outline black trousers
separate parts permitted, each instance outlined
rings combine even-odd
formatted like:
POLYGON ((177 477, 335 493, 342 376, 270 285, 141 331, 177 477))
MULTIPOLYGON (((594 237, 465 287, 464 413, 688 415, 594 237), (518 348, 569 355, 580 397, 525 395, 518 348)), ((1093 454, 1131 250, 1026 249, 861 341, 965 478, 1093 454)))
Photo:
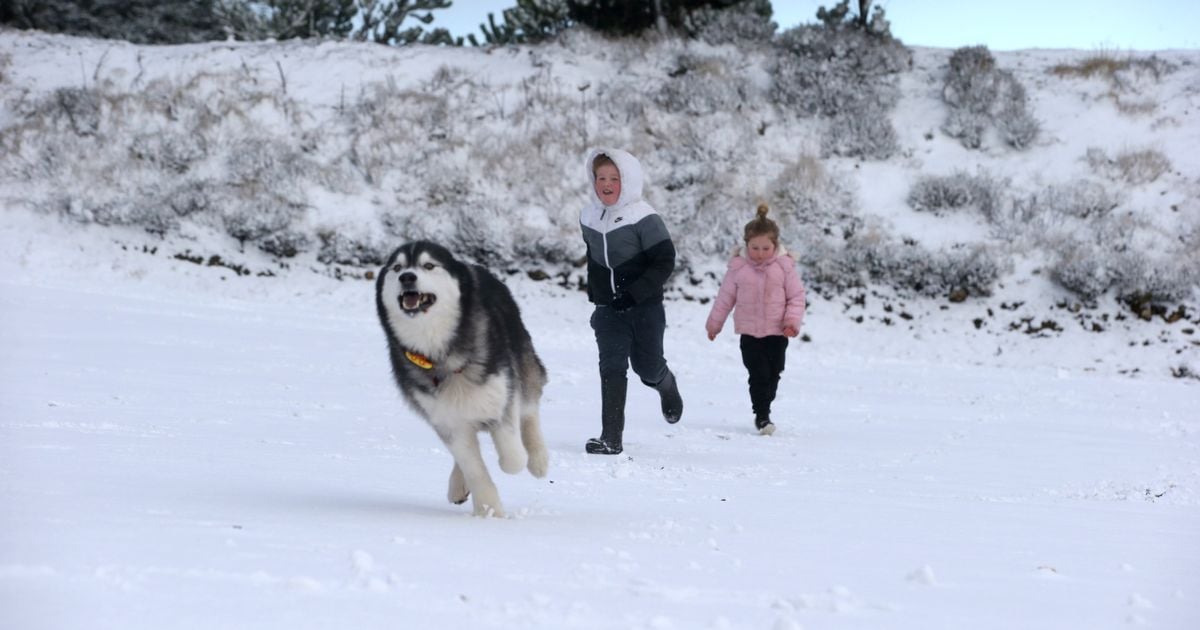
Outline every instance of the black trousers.
POLYGON ((663 348, 663 338, 666 326, 663 302, 657 301, 637 305, 622 313, 617 313, 609 306, 596 306, 591 319, 591 325, 594 331, 599 353, 599 370, 602 379, 624 379, 630 366, 646 385, 656 385, 666 377, 668 371, 663 348))
POLYGON ((776 396, 778 383, 785 366, 786 350, 789 338, 780 335, 758 338, 743 334, 740 338, 740 346, 743 363, 749 374, 748 383, 753 412, 756 417, 769 415, 772 403, 776 396))

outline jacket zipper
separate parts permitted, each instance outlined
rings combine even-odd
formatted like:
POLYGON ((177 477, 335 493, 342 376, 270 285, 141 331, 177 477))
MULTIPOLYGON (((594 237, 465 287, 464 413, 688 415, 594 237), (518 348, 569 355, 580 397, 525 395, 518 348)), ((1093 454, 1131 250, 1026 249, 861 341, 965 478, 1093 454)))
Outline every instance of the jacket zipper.
POLYGON ((610 271, 610 285, 614 299, 616 295, 615 272, 610 263, 607 242, 608 223, 604 220, 607 213, 607 208, 603 207, 601 216, 603 248, 604 251, 605 265, 610 271))

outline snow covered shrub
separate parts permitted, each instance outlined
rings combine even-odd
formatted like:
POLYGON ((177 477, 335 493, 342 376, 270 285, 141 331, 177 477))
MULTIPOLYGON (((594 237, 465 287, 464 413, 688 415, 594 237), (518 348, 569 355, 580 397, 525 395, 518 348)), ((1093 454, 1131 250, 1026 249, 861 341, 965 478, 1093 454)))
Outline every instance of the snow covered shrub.
POLYGON ((282 258, 290 258, 308 250, 312 244, 307 234, 294 229, 286 229, 267 235, 259 240, 258 247, 266 253, 282 258))
POLYGON ((1183 252, 1177 251, 1163 255, 1154 255, 1133 251, 1119 259, 1115 289, 1119 299, 1129 304, 1152 304, 1161 305, 1172 304, 1191 299, 1200 283, 1200 266, 1192 259, 1188 259, 1183 252))
POLYGON ((952 293, 964 292, 968 295, 989 296, 1002 268, 993 252, 983 245, 965 246, 932 252, 911 241, 899 241, 877 230, 869 230, 847 242, 843 255, 842 268, 853 271, 870 280, 928 297, 948 296, 952 293))
POLYGON ((339 264, 351 266, 379 266, 391 252, 391 247, 380 242, 358 240, 344 234, 327 229, 318 230, 317 237, 320 243, 316 259, 325 264, 339 264))
POLYGON ((1102 260, 1100 249, 1095 243, 1082 240, 1069 240, 1059 249, 1050 269, 1050 277, 1061 286, 1075 293, 1084 299, 1090 301, 1105 293, 1114 283, 1114 273, 1111 267, 1111 261, 1102 260))
POLYGON ((1027 110, 1028 99, 1024 87, 1020 84, 1006 71, 999 71, 1009 79, 1003 83, 1007 89, 1003 92, 1000 106, 994 117, 995 124, 1002 140, 1008 145, 1017 149, 1024 149, 1030 146, 1037 137, 1040 131, 1040 124, 1027 110))
POLYGON ((985 172, 975 175, 971 175, 963 171, 957 171, 948 176, 924 176, 918 179, 911 189, 906 199, 909 206, 915 210, 929 212, 939 215, 944 214, 944 210, 955 210, 967 207, 975 207, 988 221, 995 221, 1004 202, 1003 197, 1004 182, 998 181, 985 172))
POLYGON ((1004 142, 1017 149, 1027 148, 1037 136, 1041 125, 1026 111, 1027 97, 1024 87, 1019 84, 1010 71, 997 69, 994 58, 985 46, 960 47, 950 57, 944 81, 942 96, 949 109, 943 129, 948 135, 957 138, 968 148, 981 148, 986 130, 994 125, 1004 142))
POLYGON ((704 115, 738 110, 756 88, 746 75, 735 68, 728 68, 728 59, 718 56, 705 56, 686 53, 676 57, 675 68, 653 96, 654 103, 668 112, 680 112, 696 115, 704 115))
POLYGON ((1119 205, 1120 200, 1099 183, 1088 181, 1078 181, 1064 185, 1052 185, 1045 188, 1040 198, 1034 202, 1050 212, 1081 219, 1102 217, 1119 205))
POLYGON ((686 15, 687 30, 696 37, 712 45, 733 44, 744 46, 770 42, 777 27, 771 19, 772 12, 769 0, 743 0, 727 8, 721 9, 705 6, 692 11, 686 15))
POLYGON ((1122 300, 1157 304, 1189 299, 1200 282, 1200 256, 1194 246, 1145 219, 1130 213, 1098 215, 1060 230, 1048 232, 1044 240, 1045 247, 1057 253, 1051 267, 1051 277, 1064 287, 1090 300, 1111 290, 1122 300))
POLYGON ((303 213, 304 207, 275 198, 253 196, 239 201, 223 208, 221 220, 227 234, 242 243, 255 242, 288 229, 303 213))
POLYGON ((58 88, 53 93, 51 101, 45 105, 39 113, 46 116, 59 129, 64 122, 76 136, 95 136, 100 126, 102 96, 96 89, 74 88, 58 88))
POLYGON ((845 22, 839 17, 820 24, 802 25, 784 32, 776 39, 777 55, 769 70, 773 80, 772 96, 781 107, 794 111, 801 116, 818 116, 833 120, 823 146, 827 154, 883 158, 895 152, 895 133, 887 116, 899 98, 895 75, 911 67, 911 52, 885 29, 881 31, 858 27, 855 22, 845 22))
POLYGON ((938 264, 935 269, 941 279, 942 285, 948 292, 963 291, 972 296, 986 296, 991 295, 993 287, 1000 276, 1003 266, 996 253, 989 247, 979 244, 959 246, 941 254, 938 259, 938 264))
POLYGON ((129 148, 132 158, 144 161, 158 168, 176 174, 186 173, 194 164, 205 159, 208 154, 207 141, 204 136, 192 133, 181 133, 173 131, 137 134, 132 140, 129 148))
POLYGON ((1086 151, 1086 160, 1093 171, 1116 181, 1121 181, 1135 186, 1152 182, 1171 170, 1172 166, 1168 158, 1161 152, 1155 149, 1125 150, 1111 157, 1103 149, 1092 147, 1086 151))
POLYGON ((795 240, 806 243, 828 238, 838 241, 849 239, 862 228, 863 221, 848 183, 841 178, 831 175, 816 157, 804 155, 786 167, 770 186, 770 205, 779 217, 782 229, 789 234, 794 234, 795 240))
POLYGON ((169 190, 162 199, 163 203, 181 218, 204 212, 213 207, 213 194, 211 182, 199 180, 181 182, 169 190))
POLYGON ((911 67, 911 53, 898 39, 876 36, 860 29, 809 24, 787 30, 777 38, 776 43, 779 53, 770 70, 773 80, 773 96, 781 106, 796 111, 803 116, 834 116, 857 104, 872 102, 891 108, 898 98, 898 91, 891 78, 911 67))
POLYGON ((270 137, 248 138, 236 142, 225 159, 230 179, 227 183, 230 195, 222 204, 222 222, 228 234, 241 242, 255 242, 287 229, 306 212, 307 197, 297 182, 305 181, 314 168, 299 150, 288 145, 282 140, 270 137))
POLYGON ((948 176, 922 176, 914 183, 907 196, 906 201, 911 208, 918 211, 925 211, 940 215, 944 209, 959 209, 970 205, 972 199, 973 177, 961 171, 948 176))
POLYGON ((896 153, 899 149, 896 132, 889 116, 889 110, 877 102, 867 101, 854 104, 829 120, 821 139, 822 153, 826 156, 831 155, 883 160, 896 153))

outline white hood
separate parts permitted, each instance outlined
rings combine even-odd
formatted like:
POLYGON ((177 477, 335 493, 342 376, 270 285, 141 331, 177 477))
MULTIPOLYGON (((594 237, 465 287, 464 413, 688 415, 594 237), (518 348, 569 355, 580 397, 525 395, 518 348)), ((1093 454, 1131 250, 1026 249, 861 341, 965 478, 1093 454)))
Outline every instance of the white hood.
POLYGON ((593 166, 595 159, 600 155, 605 155, 612 159, 618 169, 621 179, 621 192, 617 202, 612 208, 620 208, 641 200, 643 193, 643 172, 639 161, 631 154, 623 150, 610 148, 597 148, 589 151, 585 165, 590 183, 589 193, 594 205, 603 207, 602 203, 595 192, 595 177, 593 166))

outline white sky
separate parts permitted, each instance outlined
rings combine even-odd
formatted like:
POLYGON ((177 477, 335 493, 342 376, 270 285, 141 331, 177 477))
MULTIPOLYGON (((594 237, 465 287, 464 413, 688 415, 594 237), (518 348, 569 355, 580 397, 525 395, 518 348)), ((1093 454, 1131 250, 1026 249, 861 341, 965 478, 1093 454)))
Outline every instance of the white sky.
MULTIPOLYGON (((1003 2, 989 2, 930 0, 883 0, 880 4, 886 9, 894 34, 907 44, 951 48, 968 45, 983 44, 994 50, 1049 48, 1139 50, 1186 49, 1200 48, 1200 3, 1193 0, 1060 0, 1007 0, 1003 2)), ((504 8, 515 6, 517 0, 454 0, 451 8, 435 12, 435 24, 449 28, 456 35, 479 34, 479 25, 486 22, 488 11, 495 12, 498 21, 504 8)), ((836 5, 836 0, 773 0, 775 20, 783 29, 814 20, 818 7, 836 5)))

